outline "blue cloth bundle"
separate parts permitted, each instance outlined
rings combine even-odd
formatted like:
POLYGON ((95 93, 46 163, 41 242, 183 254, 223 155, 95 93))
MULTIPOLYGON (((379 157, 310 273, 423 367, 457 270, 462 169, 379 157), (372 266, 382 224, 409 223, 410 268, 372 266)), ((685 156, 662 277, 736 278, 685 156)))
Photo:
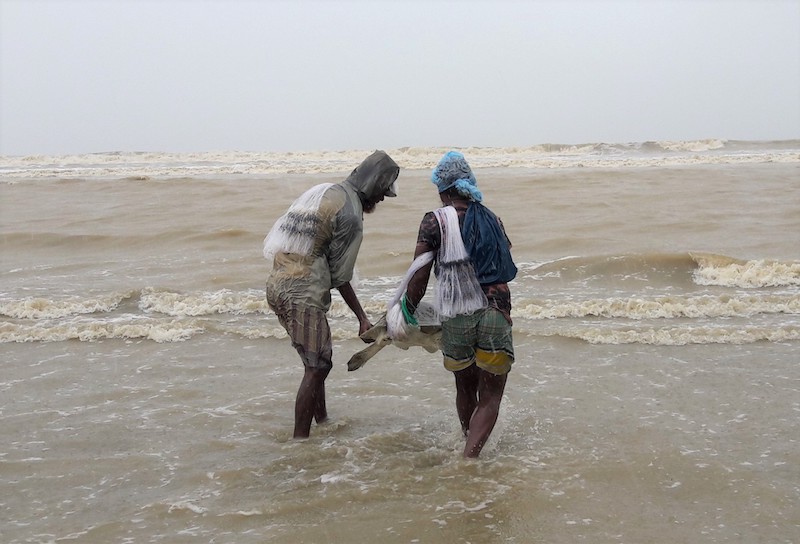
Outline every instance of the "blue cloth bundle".
POLYGON ((479 202, 471 202, 467 210, 461 232, 465 247, 474 267, 479 283, 483 285, 508 282, 514 279, 517 272, 517 268, 512 259, 509 242, 495 214, 479 202))

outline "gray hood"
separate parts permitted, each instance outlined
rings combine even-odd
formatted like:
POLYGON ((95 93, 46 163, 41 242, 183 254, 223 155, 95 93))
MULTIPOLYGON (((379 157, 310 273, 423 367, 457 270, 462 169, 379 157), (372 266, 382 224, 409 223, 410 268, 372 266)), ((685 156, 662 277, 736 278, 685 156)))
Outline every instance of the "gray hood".
POLYGON ((362 202, 375 198, 380 195, 391 197, 396 196, 395 181, 399 174, 399 167, 389 155, 383 151, 377 150, 368 157, 357 167, 353 171, 343 183, 348 184, 357 192, 362 202))

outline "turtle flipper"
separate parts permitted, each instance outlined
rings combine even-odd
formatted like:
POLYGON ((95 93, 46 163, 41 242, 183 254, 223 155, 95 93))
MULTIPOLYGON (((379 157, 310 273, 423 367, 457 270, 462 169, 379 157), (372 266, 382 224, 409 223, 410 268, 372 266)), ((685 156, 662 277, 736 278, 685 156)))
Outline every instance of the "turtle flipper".
POLYGON ((386 333, 385 327, 383 333, 373 343, 353 355, 347 363, 348 371, 353 371, 360 368, 371 358, 387 345, 391 343, 391 340, 386 333))

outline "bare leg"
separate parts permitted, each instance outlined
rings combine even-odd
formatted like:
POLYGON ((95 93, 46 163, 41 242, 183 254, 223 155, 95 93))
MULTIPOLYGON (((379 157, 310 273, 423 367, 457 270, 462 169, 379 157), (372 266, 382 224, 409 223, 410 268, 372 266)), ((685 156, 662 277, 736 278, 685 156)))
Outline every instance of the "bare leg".
POLYGON ((317 424, 325 422, 328 418, 326 406, 325 389, 325 379, 330 371, 325 372, 325 377, 319 383, 316 394, 314 413, 314 418, 317 424))
POLYGON ((294 438, 305 438, 309 436, 312 419, 316 417, 318 422, 326 418, 324 382, 330 370, 326 369, 315 369, 306 367, 304 375, 297 393, 295 408, 295 419, 294 438))
POLYGON ((456 406, 464 437, 469 435, 470 420, 478 404, 478 386, 479 380, 478 367, 474 364, 465 369, 454 372, 456 385, 456 406))
POLYGON ((464 451, 464 457, 473 458, 478 457, 493 429, 497 420, 504 389, 508 375, 496 375, 478 368, 479 377, 478 396, 478 404, 469 424, 469 433, 464 451))

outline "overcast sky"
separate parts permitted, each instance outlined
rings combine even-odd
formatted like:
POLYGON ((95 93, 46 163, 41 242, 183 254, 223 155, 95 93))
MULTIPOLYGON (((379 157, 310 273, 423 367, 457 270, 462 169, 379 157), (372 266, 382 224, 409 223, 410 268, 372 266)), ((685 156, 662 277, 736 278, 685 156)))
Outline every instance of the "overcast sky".
POLYGON ((0 155, 61 154, 113 151, 272 151, 394 148, 404 146, 524 146, 542 143, 635 142, 651 140, 738 139, 759 140, 800 138, 800 0, 633 0, 447 1, 97 0, 0 0, 0 155))

